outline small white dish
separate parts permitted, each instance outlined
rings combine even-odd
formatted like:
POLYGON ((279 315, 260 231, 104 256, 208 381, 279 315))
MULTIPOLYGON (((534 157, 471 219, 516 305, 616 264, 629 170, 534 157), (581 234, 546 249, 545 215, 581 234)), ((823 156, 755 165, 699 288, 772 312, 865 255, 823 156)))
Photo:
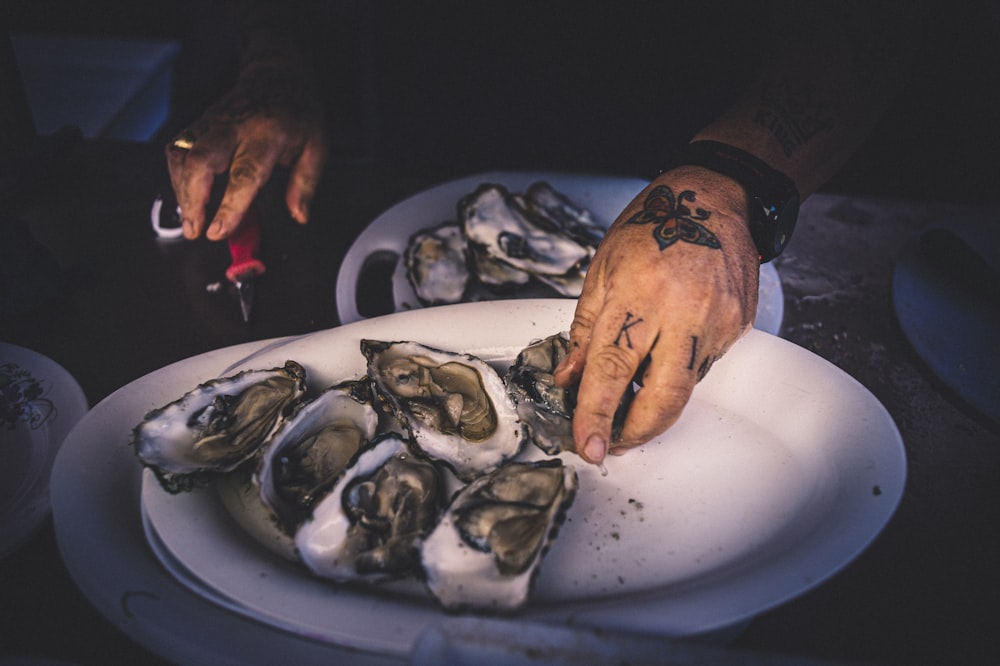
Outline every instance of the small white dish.
POLYGON ((21 546, 49 513, 49 477, 56 455, 66 435, 87 411, 88 406, 82 389, 68 372, 52 360, 31 350, 12 344, 0 343, 0 560, 21 546))

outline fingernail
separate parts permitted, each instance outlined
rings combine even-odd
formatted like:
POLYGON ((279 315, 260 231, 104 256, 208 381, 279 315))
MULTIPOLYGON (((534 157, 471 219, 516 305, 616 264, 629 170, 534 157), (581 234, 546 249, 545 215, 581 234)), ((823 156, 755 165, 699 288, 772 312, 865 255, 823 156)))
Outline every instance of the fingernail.
POLYGON ((607 443, 598 435, 594 434, 589 437, 584 444, 583 457, 590 461, 597 463, 601 462, 606 455, 607 449, 607 443))
POLYGON ((210 235, 213 239, 221 237, 223 230, 223 222, 221 218, 217 218, 212 221, 210 229, 210 235))
POLYGON ((192 237, 194 233, 194 225, 193 221, 189 218, 183 218, 182 221, 183 232, 186 237, 192 237))

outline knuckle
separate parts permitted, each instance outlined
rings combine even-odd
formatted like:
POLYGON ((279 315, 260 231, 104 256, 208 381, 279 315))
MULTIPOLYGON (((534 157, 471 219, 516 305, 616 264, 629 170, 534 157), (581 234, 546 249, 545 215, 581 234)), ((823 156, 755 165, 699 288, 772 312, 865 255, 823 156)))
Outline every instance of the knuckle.
POLYGON ((665 417, 669 417, 680 412, 687 403, 690 398, 692 391, 692 386, 688 384, 679 384, 673 383, 662 387, 658 387, 657 396, 660 407, 661 414, 665 417))
POLYGON ((578 306, 570 327, 571 337, 575 337, 586 331, 592 331, 596 320, 596 316, 584 307, 578 306))
POLYGON ((314 192, 317 188, 319 180, 316 174, 305 172, 298 172, 295 176, 295 182, 299 189, 305 192, 314 192))
POLYGON ((619 347, 605 347, 596 351, 588 366, 592 366, 605 379, 617 383, 625 382, 631 379, 635 368, 634 360, 619 347))
POLYGON ((239 158, 234 160, 231 166, 229 176, 231 183, 238 187, 252 186, 260 181, 262 170, 259 164, 255 160, 247 158, 239 158))

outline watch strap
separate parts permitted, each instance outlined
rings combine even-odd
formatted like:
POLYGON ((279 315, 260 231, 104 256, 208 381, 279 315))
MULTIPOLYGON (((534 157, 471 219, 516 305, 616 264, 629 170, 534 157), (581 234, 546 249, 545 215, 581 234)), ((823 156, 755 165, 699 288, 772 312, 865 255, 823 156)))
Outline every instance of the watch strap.
POLYGON ((730 145, 710 140, 702 140, 689 143, 674 153, 664 171, 685 165, 700 166, 732 178, 742 185, 748 196, 750 208, 749 213, 750 232, 757 249, 761 263, 769 261, 780 254, 790 239, 798 211, 799 195, 794 183, 790 178, 750 153, 730 145))

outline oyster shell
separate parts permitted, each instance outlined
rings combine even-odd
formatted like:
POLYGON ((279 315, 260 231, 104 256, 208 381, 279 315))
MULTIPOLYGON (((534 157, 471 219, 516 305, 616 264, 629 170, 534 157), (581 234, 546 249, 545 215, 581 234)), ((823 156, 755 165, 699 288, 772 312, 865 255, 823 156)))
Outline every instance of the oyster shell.
POLYGON ((308 516, 313 506, 333 485, 360 451, 376 436, 380 418, 371 403, 367 381, 341 383, 323 391, 312 400, 301 404, 292 416, 285 419, 269 440, 262 453, 254 478, 263 504, 269 509, 282 527, 289 532, 308 516))
POLYGON ((172 403, 149 412, 133 431, 131 443, 142 464, 153 471, 164 488, 170 492, 178 492, 190 488, 202 478, 231 471, 254 455, 265 442, 269 434, 289 407, 303 395, 306 388, 304 367, 293 361, 287 361, 283 367, 269 370, 250 370, 202 384, 172 403))
POLYGON ((368 361, 368 373, 378 400, 408 430, 416 447, 427 456, 447 464, 461 480, 468 481, 495 469, 521 451, 526 440, 513 403, 508 396, 502 378, 490 365, 471 355, 443 351, 412 342, 392 342, 361 340, 361 349, 368 361))
POLYGON ((552 373, 569 351, 569 338, 564 332, 531 343, 521 351, 506 375, 505 381, 509 394, 516 404, 517 413, 528 430, 532 441, 541 450, 551 455, 564 451, 576 451, 572 433, 572 419, 576 396, 575 387, 566 388, 556 385, 552 373))
POLYGON ((475 274, 479 282, 487 287, 506 288, 521 286, 526 284, 531 280, 531 275, 493 256, 484 248, 480 246, 470 246, 469 251, 472 264, 475 268, 475 274))
POLYGON ((446 223, 436 227, 419 231, 411 237, 404 254, 407 277, 421 303, 430 306, 460 302, 466 290, 470 276, 467 264, 467 243, 461 226, 455 223, 446 223))
POLYGON ((536 288, 540 297, 550 295, 550 289, 563 296, 578 297, 596 247, 605 233, 591 212, 579 206, 545 182, 533 183, 524 194, 513 194, 500 185, 484 183, 458 202, 459 223, 446 222, 436 227, 422 229, 412 236, 400 261, 408 280, 423 306, 495 298, 508 289, 536 288))
POLYGON ((524 196, 525 205, 532 212, 549 220, 554 227, 583 246, 596 248, 606 232, 598 223, 590 211, 579 206, 546 182, 540 181, 530 186, 524 196))
MULTIPOLYGON (((505 384, 531 440, 541 450, 551 455, 564 451, 576 452, 572 429, 572 418, 576 405, 577 386, 562 387, 555 384, 553 374, 555 369, 569 351, 568 333, 563 332, 532 342, 520 352, 505 376, 505 384)), ((618 439, 646 366, 641 364, 634 378, 622 396, 612 422, 612 439, 618 439)))
POLYGON ((405 440, 398 433, 389 433, 359 455, 330 493, 315 506, 312 517, 301 525, 295 536, 295 544, 301 560, 314 574, 339 582, 364 581, 370 582, 420 573, 419 543, 436 523, 445 503, 444 484, 438 469, 426 459, 412 454, 405 440))
POLYGON ((428 588, 443 606, 449 609, 476 609, 510 611, 521 607, 528 599, 532 582, 538 572, 541 560, 555 536, 575 496, 577 481, 576 471, 557 458, 537 462, 511 463, 473 481, 455 496, 438 525, 424 541, 421 556, 428 588))
POLYGON ((478 247, 491 256, 531 275, 564 275, 590 260, 594 249, 583 246, 554 227, 543 218, 530 212, 503 186, 492 184, 484 184, 458 203, 459 217, 469 243, 478 247))

